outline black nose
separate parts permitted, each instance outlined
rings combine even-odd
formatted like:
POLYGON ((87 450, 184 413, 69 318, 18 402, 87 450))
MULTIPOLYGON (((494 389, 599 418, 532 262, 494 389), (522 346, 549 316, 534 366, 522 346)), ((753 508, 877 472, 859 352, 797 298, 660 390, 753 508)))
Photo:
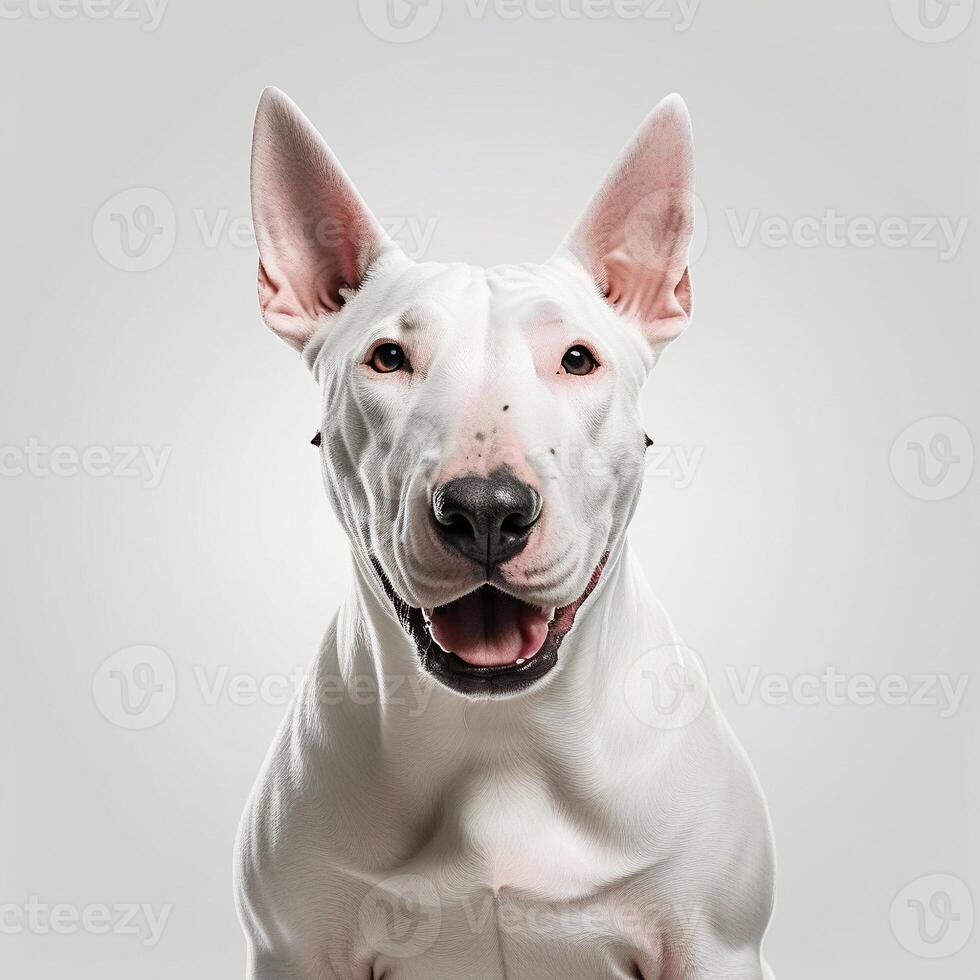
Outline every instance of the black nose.
POLYGON ((524 546, 541 510, 541 497, 533 488, 517 479, 511 472, 501 469, 486 478, 472 476, 454 479, 440 486, 433 495, 432 505, 437 527, 445 540, 465 555, 489 570, 517 554, 524 546))

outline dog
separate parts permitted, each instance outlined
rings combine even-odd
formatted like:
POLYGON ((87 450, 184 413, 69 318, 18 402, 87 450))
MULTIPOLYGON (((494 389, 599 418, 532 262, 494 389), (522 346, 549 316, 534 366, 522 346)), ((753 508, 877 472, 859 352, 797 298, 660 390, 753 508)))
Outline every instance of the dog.
POLYGON ((773 906, 774 851, 767 807, 752 769, 710 697, 704 671, 651 594, 625 536, 639 496, 648 440, 639 411, 640 388, 663 351, 689 324, 692 298, 688 256, 693 227, 693 144, 688 110, 678 95, 659 102, 629 143, 569 236, 546 263, 484 267, 411 261, 388 237, 313 126, 284 94, 271 88, 262 94, 254 128, 250 193, 260 260, 257 291, 265 324, 300 353, 322 390, 321 426, 315 438, 328 497, 351 542, 354 581, 267 757, 243 816, 236 845, 236 891, 252 980, 598 980, 772 980, 762 950, 773 906))

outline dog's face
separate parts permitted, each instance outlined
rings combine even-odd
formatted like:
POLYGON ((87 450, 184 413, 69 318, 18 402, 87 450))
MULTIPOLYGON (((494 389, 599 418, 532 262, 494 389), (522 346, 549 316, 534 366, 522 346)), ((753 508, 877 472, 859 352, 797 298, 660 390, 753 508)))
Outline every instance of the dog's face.
POLYGON ((687 253, 693 226, 693 165, 689 122, 682 101, 672 96, 651 114, 562 248, 545 264, 488 268, 411 262, 385 235, 311 125, 283 94, 268 89, 259 105, 253 149, 252 198, 260 254, 259 299, 267 324, 304 354, 324 393, 319 443, 328 493, 353 545, 379 579, 419 654, 420 665, 452 689, 471 696, 502 695, 526 689, 553 670, 560 645, 630 518, 640 489, 646 440, 638 409, 640 388, 662 349, 684 329, 691 311, 687 253))

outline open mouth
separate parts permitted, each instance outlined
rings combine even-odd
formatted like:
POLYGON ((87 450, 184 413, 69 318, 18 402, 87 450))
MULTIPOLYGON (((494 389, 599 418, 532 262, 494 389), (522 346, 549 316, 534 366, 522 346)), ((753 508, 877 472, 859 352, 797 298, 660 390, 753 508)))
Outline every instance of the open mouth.
POLYGON ((430 609, 409 606, 395 592, 375 559, 375 568, 403 626, 415 642, 422 667, 448 687, 459 693, 475 696, 490 696, 515 693, 529 687, 557 665, 559 646, 573 626, 576 613, 598 583, 608 555, 604 556, 594 571, 584 592, 572 603, 559 608, 547 609, 527 603, 487 583, 455 601, 430 609))

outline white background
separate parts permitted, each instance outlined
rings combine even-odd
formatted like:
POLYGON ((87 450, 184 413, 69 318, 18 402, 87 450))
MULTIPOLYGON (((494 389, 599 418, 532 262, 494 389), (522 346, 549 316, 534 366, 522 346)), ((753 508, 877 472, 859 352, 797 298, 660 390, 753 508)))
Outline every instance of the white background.
POLYGON ((383 1, 317 3, 171 0, 159 22, 145 0, 90 8, 72 0, 3 0, 1 27, 3 337, 0 372, 3 670, 0 680, 0 966, 5 976, 110 980, 241 977, 245 954, 231 899, 230 860, 237 817, 284 708, 280 695, 310 658, 349 580, 346 543, 326 504, 310 439, 317 424, 317 390, 296 356, 261 326, 255 298, 256 256, 246 231, 251 114, 264 84, 283 87, 318 125, 373 208, 410 252, 417 243, 398 223, 432 231, 424 257, 488 263, 546 258, 634 128, 662 95, 680 90, 694 115, 701 203, 694 326, 664 359, 644 397, 648 431, 672 454, 651 471, 632 535, 648 575, 686 640, 705 660, 717 697, 754 762, 771 804, 779 848, 779 901, 767 948, 778 977, 972 980, 980 961, 969 892, 980 887, 977 784, 977 482, 971 458, 978 427, 978 78, 980 23, 969 0, 954 8, 915 0, 827 0, 821 4, 702 0, 689 24, 677 0, 661 4, 666 19, 628 17, 636 4, 577 0, 515 4, 419 1, 408 42, 385 19, 383 1), (802 697, 740 693, 751 676, 798 681, 831 668, 846 676, 919 678, 968 684, 958 711, 881 694, 802 697), (103 447, 118 470, 130 445, 166 461, 159 481, 137 463, 105 476, 97 458, 72 473, 71 450, 31 461, 32 439, 39 447, 103 447), (136 904, 169 911, 159 942, 129 932, 111 906, 136 904), (126 714, 121 683, 147 663, 152 673, 146 713, 126 714), (59 911, 60 933, 27 913, 31 899, 59 911), (946 245, 938 221, 967 222, 960 245, 946 245), (228 685, 237 674, 268 685, 257 699, 228 685), (798 219, 835 220, 852 224, 815 233, 798 219), (680 456, 698 461, 689 483, 675 473, 680 456), (91 909, 110 906, 108 933, 91 909), (929 913, 918 930, 915 901, 929 913))

